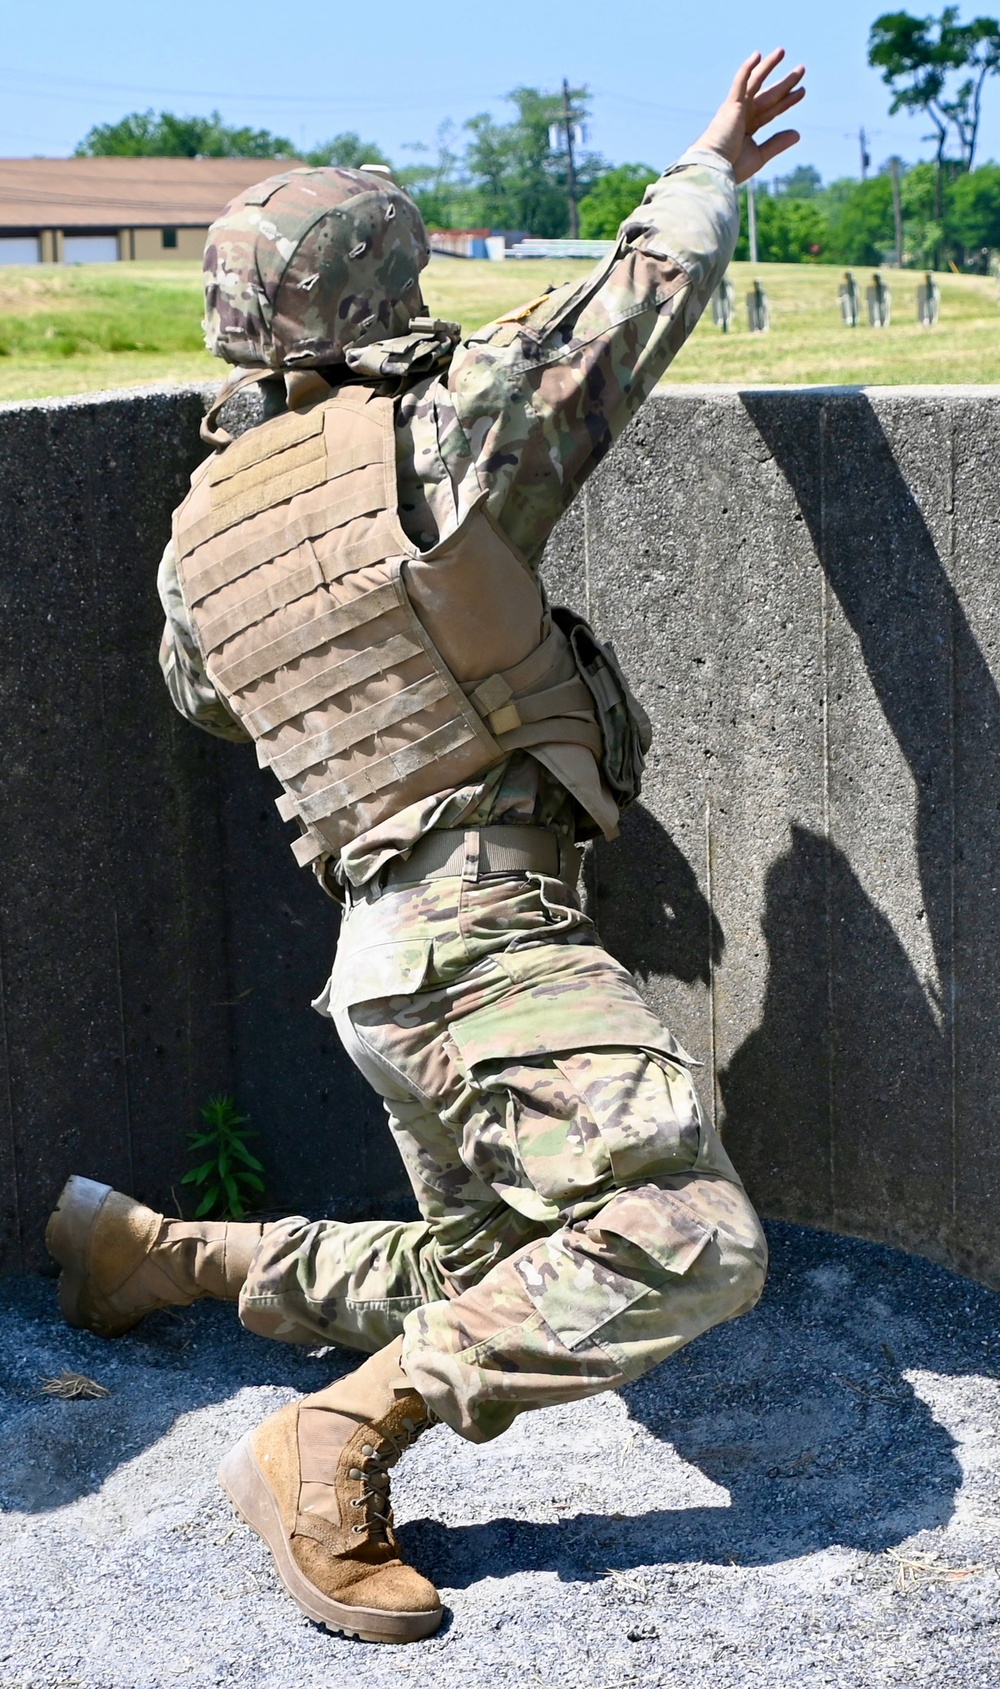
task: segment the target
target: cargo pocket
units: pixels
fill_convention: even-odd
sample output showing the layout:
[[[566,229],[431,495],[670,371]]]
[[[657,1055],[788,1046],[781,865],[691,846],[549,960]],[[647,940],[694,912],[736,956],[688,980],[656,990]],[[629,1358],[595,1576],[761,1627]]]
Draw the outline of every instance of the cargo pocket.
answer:
[[[595,1130],[606,1147],[613,1181],[620,1186],[688,1171],[697,1164],[702,1148],[702,1117],[690,1075],[685,1067],[659,1051],[624,1049],[571,1052],[553,1058],[568,1085],[580,1098],[580,1112],[593,1120]]]
[[[527,1298],[562,1344],[571,1352],[595,1344],[623,1364],[608,1327],[632,1309],[648,1320],[650,1340],[656,1340],[663,1322],[663,1295],[670,1278],[684,1277],[715,1235],[674,1192],[650,1185],[615,1196],[599,1214],[582,1226],[569,1228],[515,1258],[513,1264]],[[645,1303],[647,1312],[636,1306]]]
[[[588,1224],[588,1233],[622,1239],[640,1250],[667,1273],[683,1276],[715,1235],[714,1228],[703,1223],[684,1199],[674,1191],[650,1185],[620,1193]]]

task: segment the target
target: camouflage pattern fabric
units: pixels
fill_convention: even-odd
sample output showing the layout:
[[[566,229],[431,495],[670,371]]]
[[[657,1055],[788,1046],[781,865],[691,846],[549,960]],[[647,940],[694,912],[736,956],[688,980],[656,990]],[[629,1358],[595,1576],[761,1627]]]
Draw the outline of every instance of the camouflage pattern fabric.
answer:
[[[206,312],[204,324],[207,349],[231,363],[295,370],[342,361],[347,348],[369,346],[404,334],[423,310],[418,276],[429,260],[429,245],[421,216],[411,198],[394,184],[360,170],[336,167],[295,168],[259,183],[231,201],[210,228],[204,258]]]
[[[550,533],[590,473],[654,387],[694,327],[730,262],[740,223],[731,167],[715,153],[692,150],[653,184],[623,226],[614,253],[584,277],[460,340],[444,371],[422,374],[427,341],[415,336],[409,365],[400,342],[351,348],[344,356],[371,380],[393,372],[397,385],[397,474],[400,519],[409,538],[424,549],[450,534],[485,490],[490,513],[535,569]],[[352,844],[341,857],[340,873],[358,886],[433,828],[513,822],[573,828],[576,819],[565,791],[537,758],[518,753],[470,786],[425,800]],[[171,545],[166,548],[158,582],[167,620],[160,659],[172,700],[188,720],[226,738],[243,737],[214,691],[186,622]],[[545,283],[544,271],[532,270],[530,287]]]
[[[413,1224],[286,1221],[266,1235],[241,1297],[240,1316],[253,1331],[291,1341],[336,1343],[371,1351],[403,1332],[406,1373],[438,1415],[471,1441],[489,1440],[526,1409],[570,1401],[636,1377],[713,1325],[753,1306],[763,1283],[766,1255],[762,1234],[720,1140],[699,1109],[685,1052],[642,1001],[628,973],[603,950],[568,887],[544,876],[483,881],[433,880],[356,904],[347,920],[334,974],[318,1005],[334,1018],[346,1048],[382,1096],[423,1217]]]
[[[382,1096],[423,1217],[413,1224],[287,1221],[267,1234],[244,1289],[240,1314],[252,1329],[292,1341],[333,1342],[371,1351],[403,1331],[405,1371],[439,1416],[472,1441],[497,1436],[521,1410],[579,1398],[637,1376],[709,1327],[754,1305],[766,1262],[761,1231],[717,1135],[699,1112],[685,1053],[642,1002],[629,975],[602,950],[567,886],[539,875],[480,883],[441,879],[377,895],[379,869],[433,828],[527,822],[572,837],[580,817],[541,753],[518,752],[463,790],[442,791],[383,823],[343,852],[337,871],[355,892],[330,983],[316,1007],[333,1017],[348,1051]],[[479,499],[534,570],[553,526],[676,355],[727,269],[739,227],[732,170],[717,154],[693,151],[655,183],[622,227],[614,252],[588,275],[461,340],[447,361],[402,319],[409,300],[399,269],[373,280],[402,307],[371,322],[373,291],[350,317],[351,343],[327,342],[355,378],[394,383],[400,520],[422,550],[449,536]],[[224,356],[274,367],[321,362],[326,307],[300,338],[294,315],[318,287],[304,249],[284,253],[278,207],[301,183],[248,210],[247,217],[297,278],[294,299],[277,260],[266,259],[257,295],[231,288],[236,270],[217,247],[210,312]],[[174,703],[193,722],[233,738],[186,624],[169,547],[159,577],[167,620],[161,659]]]

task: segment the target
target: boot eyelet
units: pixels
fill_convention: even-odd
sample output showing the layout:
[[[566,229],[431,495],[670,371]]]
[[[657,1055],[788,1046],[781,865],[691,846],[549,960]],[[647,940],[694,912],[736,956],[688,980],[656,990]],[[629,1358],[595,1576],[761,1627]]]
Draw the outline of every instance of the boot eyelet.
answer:
[[[366,1528],[364,1525],[358,1525],[356,1524],[351,1527],[352,1534],[363,1534]]]

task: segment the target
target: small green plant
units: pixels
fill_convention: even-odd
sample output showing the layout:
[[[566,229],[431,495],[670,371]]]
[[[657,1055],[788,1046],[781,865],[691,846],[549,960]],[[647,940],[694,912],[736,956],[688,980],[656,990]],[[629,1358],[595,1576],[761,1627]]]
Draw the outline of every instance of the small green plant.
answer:
[[[188,1141],[191,1152],[207,1152],[207,1158],[184,1175],[182,1182],[193,1185],[202,1194],[194,1216],[201,1219],[211,1214],[222,1219],[241,1220],[253,1205],[253,1195],[264,1192],[263,1166],[247,1147],[246,1138],[259,1135],[246,1129],[247,1117],[238,1113],[233,1098],[225,1094],[212,1095],[201,1111],[205,1126],[203,1130],[188,1133]]]

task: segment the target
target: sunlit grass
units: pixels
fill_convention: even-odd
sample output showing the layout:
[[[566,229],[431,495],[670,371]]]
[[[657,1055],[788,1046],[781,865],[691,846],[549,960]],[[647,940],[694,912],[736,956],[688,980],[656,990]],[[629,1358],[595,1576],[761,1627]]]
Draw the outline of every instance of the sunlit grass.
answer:
[[[939,326],[927,331],[917,321],[916,299],[922,273],[883,271],[893,293],[892,323],[888,330],[872,330],[866,323],[854,329],[845,328],[840,319],[838,289],[844,270],[834,266],[766,265],[753,272],[748,264],[734,264],[730,273],[738,299],[734,330],[723,336],[707,314],[669,373],[668,382],[726,383],[744,386],[777,383],[895,385],[1000,383],[1000,316],[994,279],[946,273],[937,277],[942,297]],[[745,298],[755,273],[762,280],[770,300],[771,330],[763,336],[748,331]],[[859,269],[854,274],[863,294],[870,279],[870,272]]]
[[[842,327],[836,293],[842,272],[835,266],[779,265],[758,267],[771,301],[772,330],[762,337],[748,333],[744,298],[752,275],[749,265],[732,267],[738,302],[735,329],[725,337],[705,318],[667,376],[668,382],[748,385],[778,383],[920,384],[1000,382],[1000,328],[996,284],[987,278],[939,276],[942,298],[941,323],[929,333],[916,323],[917,273],[888,274],[894,297],[892,328],[884,332]],[[174,262],[168,264],[0,268],[0,399],[24,399],[151,383],[218,380],[225,368],[203,350],[201,335],[201,274],[197,264]],[[434,258],[423,280],[428,309],[471,330],[551,287],[587,273],[590,264],[576,261],[484,262]],[[863,289],[869,275],[856,272]]]

